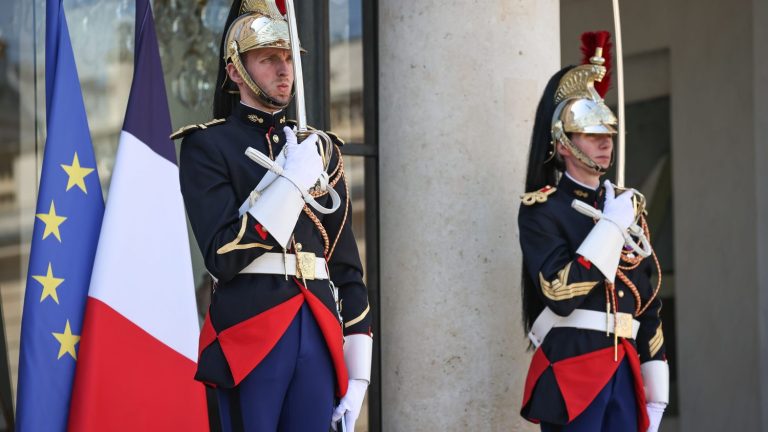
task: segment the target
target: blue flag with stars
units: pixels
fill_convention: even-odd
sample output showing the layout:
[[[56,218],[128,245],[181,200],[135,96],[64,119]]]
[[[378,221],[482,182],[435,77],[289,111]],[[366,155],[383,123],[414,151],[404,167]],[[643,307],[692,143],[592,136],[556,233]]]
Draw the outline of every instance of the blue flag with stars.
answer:
[[[46,92],[47,136],[37,201],[22,319],[16,418],[16,431],[65,431],[66,427],[84,310],[104,209],[104,204],[77,71],[61,0],[46,0]]]

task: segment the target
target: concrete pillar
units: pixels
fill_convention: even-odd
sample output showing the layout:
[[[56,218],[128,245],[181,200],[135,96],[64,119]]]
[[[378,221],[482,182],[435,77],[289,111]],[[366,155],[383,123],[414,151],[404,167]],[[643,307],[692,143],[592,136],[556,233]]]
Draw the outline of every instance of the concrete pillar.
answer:
[[[673,24],[671,43],[672,110],[676,269],[676,290],[679,390],[681,431],[768,430],[768,380],[766,376],[768,341],[766,322],[768,314],[768,192],[766,133],[768,123],[767,96],[766,6],[757,0],[717,1],[678,0],[672,8]]]
[[[381,263],[382,414],[384,431],[518,431],[537,430],[518,416],[524,380],[530,358],[520,319],[520,255],[516,219],[523,186],[529,142],[535,108],[547,79],[559,68],[559,1],[539,0],[465,2],[389,0],[379,3]]]

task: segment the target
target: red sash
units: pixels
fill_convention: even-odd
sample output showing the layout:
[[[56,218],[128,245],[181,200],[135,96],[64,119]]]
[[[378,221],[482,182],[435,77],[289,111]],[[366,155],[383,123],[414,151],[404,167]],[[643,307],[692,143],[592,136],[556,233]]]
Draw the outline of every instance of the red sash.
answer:
[[[210,315],[206,314],[199,341],[199,355],[206,348],[218,339],[225,357],[233,376],[234,384],[238,385],[266,356],[274,347],[285,332],[302,305],[306,301],[319,326],[329,350],[336,373],[339,398],[345,395],[348,387],[348,374],[344,360],[343,349],[343,333],[338,321],[332,312],[312,293],[298,281],[294,279],[301,290],[301,293],[272,308],[222,331],[217,334],[210,321]]]
[[[588,407],[599,393],[608,383],[615,373],[622,360],[626,357],[630,366],[634,379],[634,388],[636,396],[638,416],[638,427],[640,431],[646,431],[649,425],[643,382],[640,370],[639,356],[631,343],[625,339],[621,339],[622,343],[618,346],[617,355],[618,361],[614,361],[614,348],[610,347],[551,363],[539,347],[534,354],[526,380],[523,398],[523,407],[527,404],[531,397],[534,387],[543,373],[551,366],[566,407],[568,422],[572,421]]]

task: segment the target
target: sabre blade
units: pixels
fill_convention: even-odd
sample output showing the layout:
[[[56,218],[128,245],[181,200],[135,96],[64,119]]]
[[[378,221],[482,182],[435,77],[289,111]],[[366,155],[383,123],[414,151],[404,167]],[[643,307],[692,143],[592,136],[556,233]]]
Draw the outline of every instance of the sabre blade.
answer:
[[[625,184],[625,167],[626,155],[625,151],[626,147],[625,119],[624,82],[622,43],[619,4],[619,0],[613,0],[613,10],[615,29],[616,63],[617,67],[616,71],[618,95],[618,144],[616,150],[616,185],[623,188]]]
[[[302,65],[297,26],[296,15],[293,0],[285,0],[286,9],[289,28],[289,37],[291,48],[292,61],[294,74],[295,106],[296,104],[297,125],[298,131],[302,132],[307,131],[307,122],[304,92]]]

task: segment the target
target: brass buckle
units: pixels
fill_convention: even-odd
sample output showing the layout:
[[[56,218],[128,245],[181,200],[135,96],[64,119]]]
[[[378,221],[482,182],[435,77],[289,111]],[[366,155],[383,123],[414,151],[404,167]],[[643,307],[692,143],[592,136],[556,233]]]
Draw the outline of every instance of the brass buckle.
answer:
[[[307,280],[312,280],[316,279],[316,254],[309,252],[300,252],[296,251],[296,272],[298,277]]]
[[[615,324],[615,328],[616,336],[630,339],[632,338],[633,322],[633,318],[631,314],[627,313],[616,313],[615,316],[616,323]]]

